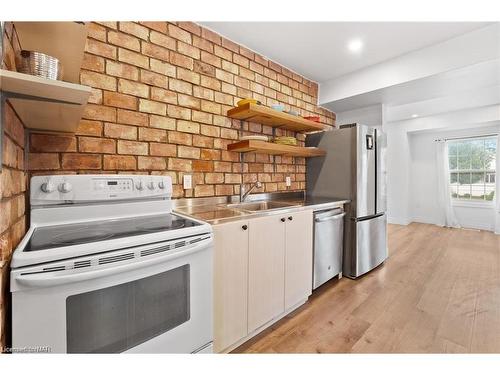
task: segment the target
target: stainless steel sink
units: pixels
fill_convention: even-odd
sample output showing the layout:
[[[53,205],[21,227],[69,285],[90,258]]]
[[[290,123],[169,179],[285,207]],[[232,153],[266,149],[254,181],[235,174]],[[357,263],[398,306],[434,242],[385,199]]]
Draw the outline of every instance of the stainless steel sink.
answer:
[[[227,209],[228,208],[247,211],[252,212],[265,211],[279,209],[296,206],[298,204],[291,203],[271,201],[256,201],[258,202],[235,203],[226,205]]]

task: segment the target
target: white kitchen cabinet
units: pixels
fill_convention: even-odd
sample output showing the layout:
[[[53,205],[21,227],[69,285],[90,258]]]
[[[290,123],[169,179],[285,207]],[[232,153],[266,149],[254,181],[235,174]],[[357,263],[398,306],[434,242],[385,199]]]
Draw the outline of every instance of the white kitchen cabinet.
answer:
[[[285,259],[285,228],[286,222],[283,215],[274,215],[255,219],[250,221],[249,246],[248,301],[248,324],[249,332],[251,332],[277,316],[284,311],[284,285]]]
[[[278,214],[213,226],[215,243],[214,264],[214,350],[220,352],[233,348],[256,334],[306,300],[312,291],[313,223],[312,211],[299,211],[286,214]]]
[[[313,243],[313,216],[312,211],[305,211],[287,215],[285,229],[285,277],[284,298],[285,310],[287,310],[308,298],[312,291],[313,267],[313,253],[312,249]]]
[[[230,223],[213,226],[215,247],[214,256],[214,351],[219,352],[245,337],[248,332],[247,322],[248,284],[248,245],[249,237],[248,222],[244,221]]]

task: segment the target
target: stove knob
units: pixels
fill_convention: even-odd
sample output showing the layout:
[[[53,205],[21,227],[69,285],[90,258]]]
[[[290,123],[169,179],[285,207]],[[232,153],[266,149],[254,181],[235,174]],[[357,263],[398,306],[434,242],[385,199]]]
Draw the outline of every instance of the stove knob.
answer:
[[[152,181],[148,183],[147,187],[151,190],[153,190],[155,187],[155,183]]]
[[[136,185],[137,190],[143,190],[144,188],[143,182],[141,181],[139,181]]]
[[[163,181],[160,181],[158,184],[159,189],[164,189],[165,187],[165,185]]]
[[[60,184],[58,188],[60,192],[65,193],[67,193],[71,191],[72,189],[72,185],[68,182],[64,182]]]
[[[41,190],[46,193],[50,193],[54,191],[55,190],[55,186],[50,182],[46,182],[41,185]]]

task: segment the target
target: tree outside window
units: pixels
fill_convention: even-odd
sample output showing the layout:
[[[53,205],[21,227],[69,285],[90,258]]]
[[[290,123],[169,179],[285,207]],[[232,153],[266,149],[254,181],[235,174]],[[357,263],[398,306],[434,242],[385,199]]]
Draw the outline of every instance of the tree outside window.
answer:
[[[450,169],[450,185],[452,198],[462,200],[472,200],[493,201],[495,192],[496,170],[496,154],[497,142],[496,137],[487,137],[483,138],[473,138],[450,141],[448,141],[449,169]]]

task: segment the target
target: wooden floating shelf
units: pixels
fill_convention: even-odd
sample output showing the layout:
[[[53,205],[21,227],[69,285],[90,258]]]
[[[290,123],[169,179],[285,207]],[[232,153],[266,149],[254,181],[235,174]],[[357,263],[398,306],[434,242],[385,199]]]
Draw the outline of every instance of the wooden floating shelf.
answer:
[[[323,131],[329,128],[328,126],[293,115],[260,105],[250,103],[229,109],[226,116],[241,120],[254,122],[263,124],[268,126],[281,128],[297,132]]]
[[[280,155],[302,157],[314,157],[326,155],[326,151],[312,147],[304,147],[278,144],[269,142],[254,140],[245,140],[230,144],[226,147],[230,151],[246,153],[248,152],[261,153],[273,155]]]
[[[55,80],[51,80],[22,73],[5,70],[0,70],[0,90],[6,97],[12,105],[24,124],[27,128],[63,132],[75,132],[81,118],[86,103],[91,92],[91,87]]]

